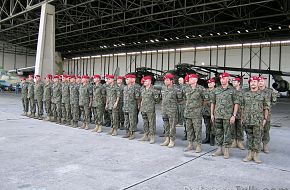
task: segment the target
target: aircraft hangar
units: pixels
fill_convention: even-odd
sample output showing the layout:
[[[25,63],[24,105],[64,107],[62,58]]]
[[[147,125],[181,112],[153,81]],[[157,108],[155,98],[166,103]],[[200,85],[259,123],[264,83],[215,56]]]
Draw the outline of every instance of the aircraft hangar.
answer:
[[[3,165],[0,170],[0,189],[227,189],[245,189],[249,190],[272,189],[290,189],[289,139],[290,131],[289,127],[290,49],[290,0],[128,0],[0,0],[0,134],[0,161]],[[177,70],[179,74],[176,79],[189,74],[177,68],[183,65],[206,80],[226,72],[230,74],[230,81],[236,77],[241,78],[241,86],[245,89],[249,87],[248,80],[253,76],[265,77],[267,88],[272,89],[278,99],[271,111],[270,153],[260,153],[262,164],[246,163],[242,161],[247,152],[236,148],[230,148],[230,158],[212,157],[212,153],[216,150],[218,146],[202,145],[202,153],[184,152],[188,142],[183,140],[184,134],[183,124],[176,127],[176,146],[171,149],[160,146],[163,141],[163,127],[161,103],[156,104],[156,143],[152,145],[136,140],[142,137],[143,119],[139,113],[136,137],[132,142],[120,137],[126,132],[121,129],[116,137],[105,135],[111,128],[103,127],[104,132],[99,134],[22,116],[22,105],[20,80],[31,74],[40,76],[43,81],[46,75],[89,76],[100,75],[102,80],[107,75],[124,76],[128,73],[138,74],[151,73],[158,81],[168,72]],[[205,138],[205,122],[202,126],[202,137]],[[92,118],[88,128],[93,129],[95,125]],[[248,145],[246,132],[244,144]]]

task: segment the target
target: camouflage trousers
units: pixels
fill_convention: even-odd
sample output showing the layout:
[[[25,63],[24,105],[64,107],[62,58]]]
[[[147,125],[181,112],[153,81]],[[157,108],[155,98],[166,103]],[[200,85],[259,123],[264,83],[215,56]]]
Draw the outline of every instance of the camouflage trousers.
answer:
[[[108,111],[110,118],[111,124],[111,128],[116,129],[120,128],[119,127],[119,108],[115,108],[117,109],[108,110]]]
[[[177,110],[176,112],[168,113],[162,113],[162,118],[164,123],[163,125],[165,132],[165,137],[169,137],[174,141],[176,137],[176,125],[178,121],[178,115]]]
[[[43,103],[42,99],[35,99],[35,104],[37,108],[37,110],[38,116],[42,116],[43,114]]]
[[[72,104],[70,105],[71,107],[71,114],[73,122],[78,122],[79,120],[79,116],[80,118],[79,114],[80,110],[79,112],[79,105],[77,104]]]
[[[90,109],[88,105],[84,105],[80,106],[80,108],[81,114],[83,118],[83,123],[88,124],[89,124],[90,118]]]
[[[102,123],[104,112],[104,107],[94,107],[92,108],[94,117],[94,123],[97,125],[102,125]]]
[[[45,109],[47,116],[52,116],[51,104],[51,100],[45,100],[44,103]]]
[[[244,129],[242,124],[241,126],[241,120],[239,119],[237,119],[236,118],[235,123],[232,127],[232,140],[244,141]]]
[[[143,120],[143,125],[144,133],[148,135],[148,134],[151,135],[155,135],[156,131],[156,113],[154,112],[141,112],[141,113]]]
[[[120,123],[124,123],[125,119],[123,109],[123,103],[120,103],[119,112],[119,119]]]
[[[103,123],[104,125],[111,124],[110,115],[109,111],[107,110],[104,111]]]
[[[178,104],[178,124],[183,125],[183,123],[185,123],[184,113],[185,105],[183,104]]]
[[[262,129],[261,133],[262,137],[262,143],[264,144],[268,144],[270,140],[270,121],[269,119],[266,123],[266,124]]]
[[[65,120],[66,121],[72,120],[71,119],[71,108],[69,103],[62,103],[62,116]]]
[[[55,119],[61,119],[62,115],[61,105],[62,107],[61,102],[56,102],[58,103],[52,103],[52,113]]]
[[[35,102],[34,98],[28,98],[29,102],[30,112],[33,114],[35,114],[36,110],[35,109]]]
[[[216,142],[217,146],[226,146],[224,147],[229,148],[231,144],[231,130],[230,119],[217,119],[215,120],[215,124]]]
[[[248,150],[254,151],[256,152],[260,152],[261,148],[261,129],[259,125],[245,125],[245,128],[247,136],[247,142]]]
[[[212,126],[211,118],[210,116],[204,115],[203,117],[205,126],[206,128],[206,133],[210,135],[215,135],[215,130],[213,124]]]
[[[28,98],[22,98],[22,100],[23,112],[28,112],[28,111],[29,107],[28,109],[29,103],[29,102]]]
[[[133,112],[124,112],[124,125],[125,129],[130,131],[131,132],[135,132],[137,127],[137,118],[136,120],[137,114],[137,110],[134,111],[133,109]]]
[[[202,140],[201,141],[202,133],[202,119],[200,118],[185,118],[186,124],[187,135],[187,139],[188,141],[192,141],[194,138],[194,142],[197,144],[201,144]]]

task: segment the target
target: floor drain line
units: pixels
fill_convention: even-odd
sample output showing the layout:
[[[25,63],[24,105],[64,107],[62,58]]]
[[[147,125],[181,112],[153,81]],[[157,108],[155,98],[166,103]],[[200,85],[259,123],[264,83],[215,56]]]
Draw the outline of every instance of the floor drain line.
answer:
[[[154,175],[141,181],[131,185],[127,187],[123,188],[123,190],[126,190],[141,184],[155,178],[171,171],[178,168],[195,160],[207,154],[216,150],[217,149],[212,149],[214,150],[211,150],[189,160],[173,167],[168,169],[164,171]]]

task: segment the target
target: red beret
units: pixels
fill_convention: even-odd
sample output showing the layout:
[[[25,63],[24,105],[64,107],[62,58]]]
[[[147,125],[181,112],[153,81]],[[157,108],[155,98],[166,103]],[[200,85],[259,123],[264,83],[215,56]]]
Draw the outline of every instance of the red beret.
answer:
[[[258,81],[259,81],[259,77],[255,76],[253,76],[249,78],[248,82],[250,83],[250,82],[255,80]]]
[[[207,80],[207,83],[210,83],[215,82],[215,79],[213,78],[211,78]]]
[[[75,75],[71,75],[70,78],[73,79],[71,78],[76,78],[76,76]]]
[[[117,79],[123,79],[123,77],[122,76],[118,76]]]
[[[61,77],[57,75],[54,76],[55,79],[59,79]]]
[[[113,75],[108,74],[104,76],[108,79],[114,79],[114,75]]]
[[[81,76],[76,76],[76,78],[81,79]]]
[[[186,75],[184,79],[186,83],[187,82],[189,81],[189,75]]]
[[[70,76],[66,75],[63,75],[63,78],[68,78]]]
[[[164,80],[167,79],[173,79],[174,77],[174,75],[170,73],[168,73],[164,76]]]
[[[259,77],[258,78],[259,82],[261,80],[265,80],[268,79],[262,76],[261,76]]]
[[[126,74],[125,77],[126,79],[130,78],[134,78],[131,76],[134,76],[130,74]]]
[[[199,77],[195,74],[191,74],[187,76],[190,78],[197,78]]]
[[[223,73],[219,76],[220,78],[229,77],[229,73],[225,72]]]
[[[242,80],[238,77],[236,77],[232,79],[232,81],[236,81],[240,82]]]
[[[51,79],[52,77],[52,75],[50,74],[48,74],[47,73],[46,78]]]
[[[37,77],[40,77],[40,75],[35,75],[35,79]]]
[[[97,74],[93,76],[94,80],[96,78],[99,78],[100,80],[101,76]]]
[[[90,79],[91,78],[87,75],[83,75],[82,78],[86,79]]]
[[[145,81],[146,80],[152,80],[151,76],[144,76],[142,79]]]

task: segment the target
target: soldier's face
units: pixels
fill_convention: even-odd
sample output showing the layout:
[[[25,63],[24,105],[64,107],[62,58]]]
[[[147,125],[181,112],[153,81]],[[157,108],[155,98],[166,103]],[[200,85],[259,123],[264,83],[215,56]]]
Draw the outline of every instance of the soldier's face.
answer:
[[[35,79],[37,82],[40,81],[40,77],[36,77]]]
[[[144,86],[146,87],[150,85],[151,85],[151,81],[152,80],[148,79],[144,81]]]
[[[251,90],[252,89],[256,89],[258,86],[258,81],[256,80],[252,80],[250,83]]]
[[[53,80],[55,83],[59,81],[57,80],[59,79],[55,78]]]
[[[171,80],[167,78],[167,79],[164,80],[164,84],[167,86],[171,85],[172,83],[172,81]]]
[[[114,79],[109,78],[107,82],[109,83],[107,84],[112,84],[114,80]]]
[[[178,81],[180,85],[183,84],[184,84],[184,79],[183,78],[179,78]]]
[[[95,78],[93,79],[94,83],[99,83],[100,82],[100,78]]]
[[[133,85],[136,81],[136,78],[132,78],[131,81]]]
[[[258,84],[259,88],[264,88],[266,84],[264,79],[260,80],[259,80]]]
[[[228,84],[229,78],[227,77],[224,77],[220,78],[220,81],[222,85],[224,85]]]
[[[189,78],[189,84],[196,84],[198,80],[197,78]]]
[[[75,78],[71,78],[70,81],[72,83],[73,83],[77,80]]]
[[[215,83],[214,82],[210,82],[209,84],[208,82],[208,87],[210,88],[214,88],[215,87]]]
[[[126,81],[127,86],[129,84],[131,84],[132,80],[131,78],[126,78],[125,83]]]
[[[82,82],[81,81],[80,78],[77,78],[76,81],[78,83]]]
[[[236,87],[240,86],[240,82],[238,81],[233,81],[232,83],[234,87]]]
[[[117,79],[117,84],[120,84],[118,85],[122,84],[123,80],[124,79]]]

